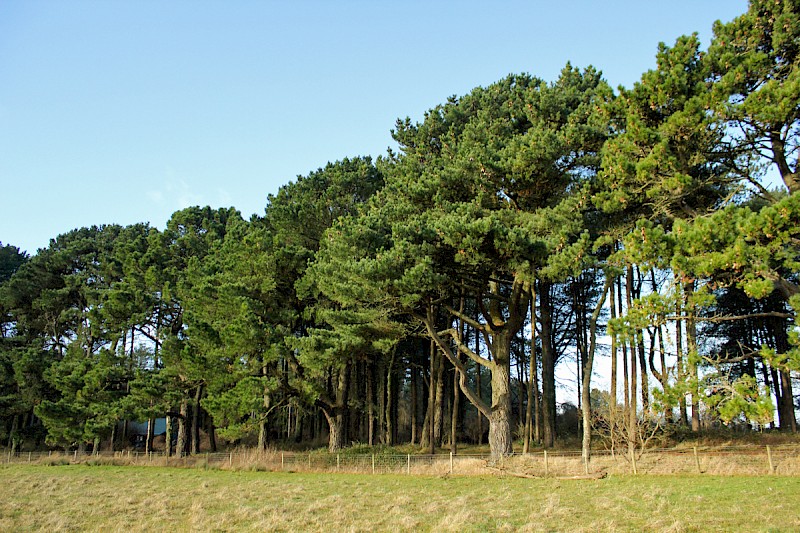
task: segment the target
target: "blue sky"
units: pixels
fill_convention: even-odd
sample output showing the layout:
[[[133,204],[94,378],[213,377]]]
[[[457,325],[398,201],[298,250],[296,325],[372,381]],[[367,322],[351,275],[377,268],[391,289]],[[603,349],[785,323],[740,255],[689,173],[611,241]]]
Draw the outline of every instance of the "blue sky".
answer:
[[[580,67],[595,65],[613,86],[631,86],[646,70],[654,67],[656,46],[696,30],[707,44],[714,19],[730,20],[748,8],[745,0],[618,1],[542,1],[450,2],[408,0],[404,2],[360,1],[66,1],[0,0],[0,242],[33,252],[60,233],[92,224],[148,222],[161,229],[174,211],[190,205],[235,206],[246,216],[263,212],[267,195],[293,179],[346,156],[383,154],[392,143],[390,131],[399,116],[420,120],[426,109],[512,73],[527,72],[552,81],[568,60]]]

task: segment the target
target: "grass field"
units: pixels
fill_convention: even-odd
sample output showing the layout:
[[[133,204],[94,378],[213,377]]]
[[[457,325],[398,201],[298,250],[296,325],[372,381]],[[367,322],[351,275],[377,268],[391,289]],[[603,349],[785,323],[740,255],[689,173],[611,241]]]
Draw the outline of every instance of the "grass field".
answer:
[[[0,467],[0,531],[394,531],[398,530],[467,531],[796,531],[800,530],[800,478],[772,476],[756,477],[682,476],[614,476],[600,480],[561,480],[482,476],[452,477],[251,472],[149,467],[11,465]]]

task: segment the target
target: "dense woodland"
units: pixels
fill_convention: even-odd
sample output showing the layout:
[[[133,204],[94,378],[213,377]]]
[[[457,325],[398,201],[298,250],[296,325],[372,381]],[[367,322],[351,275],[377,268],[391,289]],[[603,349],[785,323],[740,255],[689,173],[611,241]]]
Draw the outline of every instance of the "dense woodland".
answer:
[[[717,23],[707,50],[693,34],[657,48],[657,66],[631,88],[611,88],[598,70],[567,65],[555,81],[516,74],[429,109],[420,122],[399,119],[391,133],[400,149],[383,157],[342,159],[289,183],[268,197],[264,214],[245,221],[237,210],[193,207],[176,212],[162,231],[146,224],[82,228],[63,233],[31,257],[10,244],[0,248],[0,436],[12,451],[24,446],[108,449],[130,447],[128,422],[151,420],[145,446],[152,450],[154,419],[167,417],[166,453],[192,454],[223,444],[268,447],[287,441],[337,450],[356,442],[370,445],[412,443],[427,451],[461,442],[488,442],[493,457],[534,446],[553,447],[560,438],[581,431],[585,455],[600,438],[633,449],[654,432],[685,428],[686,434],[717,426],[796,431],[800,345],[796,312],[800,305],[800,0],[752,0],[748,12],[728,23]],[[569,366],[577,377],[577,399],[563,406],[556,403],[556,367]],[[610,362],[610,390],[597,389],[595,361]]]

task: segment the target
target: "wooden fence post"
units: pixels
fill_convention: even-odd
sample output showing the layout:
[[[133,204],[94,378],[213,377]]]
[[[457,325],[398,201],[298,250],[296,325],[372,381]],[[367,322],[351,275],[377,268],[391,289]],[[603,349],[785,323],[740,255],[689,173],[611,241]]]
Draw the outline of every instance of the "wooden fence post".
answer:
[[[702,474],[701,466],[700,465],[699,458],[697,450],[697,447],[693,447],[693,453],[698,474]]]
[[[544,461],[545,477],[548,477],[549,473],[548,457],[547,450],[543,450],[544,456]]]
[[[767,454],[768,458],[769,472],[771,475],[775,473],[775,470],[772,457],[771,450],[770,446],[768,445],[766,446]]]

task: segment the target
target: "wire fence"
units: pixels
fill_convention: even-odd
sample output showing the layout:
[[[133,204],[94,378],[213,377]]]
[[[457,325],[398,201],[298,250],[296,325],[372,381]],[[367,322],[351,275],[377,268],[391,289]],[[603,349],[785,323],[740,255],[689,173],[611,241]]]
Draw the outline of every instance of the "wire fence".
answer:
[[[637,450],[633,453],[617,453],[609,450],[593,451],[589,462],[584,461],[580,451],[538,451],[526,454],[513,454],[494,460],[487,454],[437,454],[433,455],[384,453],[366,454],[312,452],[308,453],[248,450],[166,457],[163,453],[128,451],[86,453],[50,451],[5,453],[4,462],[10,464],[28,463],[49,465],[86,464],[193,467],[198,468],[265,471],[427,475],[484,475],[488,473],[530,477],[601,477],[607,474],[657,474],[765,475],[770,474],[800,476],[800,445],[782,445],[778,446],[734,446],[710,448],[680,448]]]

